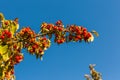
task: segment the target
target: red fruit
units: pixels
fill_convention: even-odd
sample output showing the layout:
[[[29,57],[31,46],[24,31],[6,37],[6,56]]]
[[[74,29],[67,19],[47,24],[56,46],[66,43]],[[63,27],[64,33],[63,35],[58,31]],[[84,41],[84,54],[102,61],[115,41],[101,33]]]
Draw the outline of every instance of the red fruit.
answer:
[[[35,49],[33,49],[29,50],[30,53],[34,53],[35,51]]]
[[[62,43],[66,40],[63,39],[61,39],[60,42]]]
[[[14,45],[13,48],[16,49],[17,47],[17,45]]]
[[[77,31],[77,34],[82,34],[82,31],[78,30],[80,31]]]
[[[27,33],[29,33],[31,35],[34,33],[32,31]]]
[[[8,21],[5,21],[4,24],[7,25],[8,25]]]
[[[78,41],[80,39],[76,38],[75,37],[75,41]]]
[[[62,21],[60,20],[59,19],[56,23],[56,25],[62,25]]]
[[[86,37],[88,32],[87,31],[83,31],[83,36]]]
[[[11,72],[12,76],[14,73],[13,69]]]
[[[14,57],[16,58],[14,59],[19,60],[19,56],[18,55]]]
[[[75,27],[76,31],[79,31],[79,27],[77,26]]]
[[[18,52],[22,51],[20,50],[22,49],[17,49]]]
[[[8,30],[4,30],[5,34],[8,34],[10,32]]]
[[[20,30],[24,33],[25,31],[25,29]]]
[[[45,48],[47,46],[47,42],[44,42],[43,45]]]
[[[75,37],[81,40],[82,37],[79,35],[78,35]]]
[[[59,27],[55,26],[53,28],[54,30],[58,30],[56,29]]]
[[[43,51],[40,47],[39,52],[40,53],[44,52]]]
[[[45,37],[43,37],[42,40],[47,40],[47,38]]]
[[[35,40],[35,38],[33,38],[29,40],[31,41],[29,42],[33,43]]]
[[[64,29],[62,27],[58,27],[58,30],[61,31]]]
[[[60,40],[57,40],[57,43],[60,44]]]
[[[89,32],[87,35],[88,38],[92,36],[91,35]]]
[[[6,37],[4,36],[0,36],[1,39],[4,39]]]
[[[9,38],[12,36],[11,32],[7,31],[9,30],[4,30],[2,33],[3,37],[4,36],[6,35],[8,39]]]
[[[23,58],[23,56],[21,54],[19,57],[19,60],[22,60]]]
[[[12,34],[10,33],[8,33],[7,37],[10,38],[11,38]]]
[[[35,49],[39,47],[37,45],[33,45],[32,48]]]
[[[87,31],[87,29],[85,28],[83,28],[83,31]]]
[[[49,30],[50,30],[51,25],[49,23],[47,26],[48,31]]]
[[[25,44],[25,47],[28,47],[29,45],[30,44]]]
[[[56,41],[58,42],[56,43],[60,44],[64,42],[64,40],[62,39]]]
[[[69,36],[69,40],[72,40],[73,39],[72,36]]]

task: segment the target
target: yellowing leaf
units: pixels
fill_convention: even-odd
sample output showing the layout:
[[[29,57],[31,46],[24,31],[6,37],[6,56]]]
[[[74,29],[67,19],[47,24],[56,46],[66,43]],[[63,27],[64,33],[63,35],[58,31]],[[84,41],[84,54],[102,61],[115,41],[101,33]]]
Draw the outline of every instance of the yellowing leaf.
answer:
[[[9,53],[4,53],[6,54],[2,55],[3,60],[6,61],[9,59]]]
[[[4,16],[1,12],[0,15],[0,20],[4,20]]]
[[[90,32],[94,34],[98,37],[99,36],[98,32],[97,32],[94,30],[93,30]]]
[[[0,54],[2,55],[7,52],[8,48],[8,45],[6,45],[2,46],[4,45],[0,45]]]
[[[11,20],[10,28],[10,32],[11,32],[13,36],[15,33],[19,28],[19,24],[18,24]]]

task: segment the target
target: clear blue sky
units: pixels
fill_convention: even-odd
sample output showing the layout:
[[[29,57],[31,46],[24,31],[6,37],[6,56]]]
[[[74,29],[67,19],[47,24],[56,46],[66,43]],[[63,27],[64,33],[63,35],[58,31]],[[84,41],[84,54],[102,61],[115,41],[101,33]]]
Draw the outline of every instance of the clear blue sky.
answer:
[[[1,0],[0,3],[0,12],[4,13],[6,19],[13,19],[18,16],[19,20],[20,26],[31,26],[31,28],[38,32],[40,27],[39,26],[43,21],[53,23],[58,20],[62,20],[65,25],[68,24],[73,24],[82,25],[87,27],[89,31],[93,29],[99,32],[100,36],[101,37],[95,38],[95,42],[88,44],[84,43],[73,43],[63,44],[59,46],[53,42],[50,48],[46,51],[45,50],[44,61],[36,60],[35,56],[32,56],[25,52],[27,51],[23,51],[25,57],[24,61],[15,67],[15,72],[17,79],[18,80],[85,80],[84,78],[84,74],[89,73],[89,69],[88,66],[91,62],[98,65],[96,67],[97,71],[101,72],[103,76],[103,80],[119,80],[120,72],[120,31],[120,1],[118,0]]]

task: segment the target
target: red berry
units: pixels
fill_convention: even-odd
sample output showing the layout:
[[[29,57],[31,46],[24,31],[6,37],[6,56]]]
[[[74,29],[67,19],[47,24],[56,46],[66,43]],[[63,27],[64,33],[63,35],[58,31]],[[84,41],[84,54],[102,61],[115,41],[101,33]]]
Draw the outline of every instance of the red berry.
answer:
[[[83,31],[87,31],[87,29],[85,28],[83,28]]]
[[[18,55],[14,57],[16,58],[14,59],[19,60],[19,56]]]
[[[62,39],[56,41],[58,42],[56,43],[60,44],[64,42],[64,40]]]
[[[30,53],[34,53],[35,51],[35,49],[33,49],[29,50]]]
[[[79,35],[78,35],[75,37],[81,40],[81,36]]]
[[[59,19],[56,23],[56,25],[62,25],[62,21],[60,20]]]
[[[30,44],[25,44],[25,47],[28,47],[29,45]]]
[[[37,45],[33,45],[32,48],[35,49],[39,47]]]
[[[55,26],[53,28],[54,30],[58,30],[56,29],[59,27]]]
[[[47,40],[47,38],[45,37],[43,37],[42,40]]]
[[[58,30],[61,31],[64,29],[62,27],[58,27]]]
[[[8,30],[4,30],[5,34],[9,33],[9,31]]]
[[[91,37],[91,33],[88,32],[87,36],[88,38]]]
[[[77,31],[77,34],[82,34],[82,31],[78,30],[80,31]]]
[[[4,39],[6,37],[4,36],[0,36],[1,39]]]
[[[72,40],[74,38],[71,36],[69,36],[69,40]]]
[[[86,37],[88,32],[87,31],[83,31],[83,36]]]
[[[13,48],[16,49],[17,47],[17,45],[14,45]]]
[[[14,71],[12,69],[11,74],[14,74]]]
[[[23,56],[21,54],[19,57],[19,60],[22,60],[23,58]]]
[[[43,51],[40,47],[39,52],[40,53],[44,52]]]
[[[75,41],[78,41],[80,39],[76,38],[75,37]]]
[[[8,25],[8,21],[5,21],[4,24],[7,25]]]

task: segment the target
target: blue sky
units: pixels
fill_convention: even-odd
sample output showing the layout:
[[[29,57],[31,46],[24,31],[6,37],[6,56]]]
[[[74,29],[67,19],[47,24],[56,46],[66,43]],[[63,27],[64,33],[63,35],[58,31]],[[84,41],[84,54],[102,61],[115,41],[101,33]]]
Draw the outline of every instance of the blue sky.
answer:
[[[40,28],[40,23],[45,22],[53,23],[60,19],[61,20],[62,20],[65,25],[68,24],[72,24],[83,25],[90,31],[94,29],[101,35],[97,39],[96,37],[94,42],[89,44],[82,42],[84,43],[73,43],[63,44],[59,46],[56,44],[52,42],[52,44],[50,48],[46,51],[45,50],[44,61],[36,60],[35,56],[33,56],[29,55],[24,49],[23,52],[25,57],[24,61],[19,64],[15,67],[15,72],[17,80],[85,80],[84,78],[84,74],[89,73],[89,70],[88,65],[93,63],[98,65],[96,67],[97,71],[101,72],[103,76],[103,80],[119,80],[120,70],[120,48],[119,50],[120,42],[119,43],[120,39],[119,33],[120,27],[120,1],[118,0],[1,0],[0,3],[0,12],[4,13],[6,19],[13,19],[18,16],[19,20],[20,26],[29,26],[37,32],[38,32]]]

